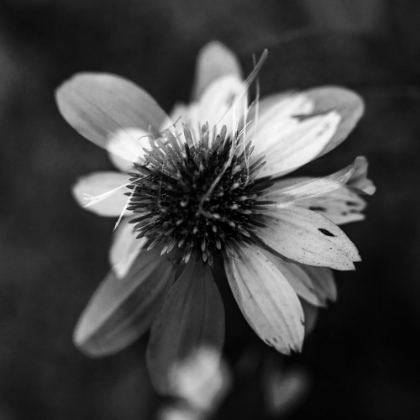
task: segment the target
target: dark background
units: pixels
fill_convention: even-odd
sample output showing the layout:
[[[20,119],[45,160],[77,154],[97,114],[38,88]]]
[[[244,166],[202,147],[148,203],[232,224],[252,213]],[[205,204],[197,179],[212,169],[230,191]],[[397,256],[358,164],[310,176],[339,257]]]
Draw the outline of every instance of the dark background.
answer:
[[[155,409],[163,403],[151,389],[143,361],[147,336],[116,356],[92,361],[76,351],[71,342],[72,330],[87,300],[108,270],[107,254],[114,220],[98,217],[79,208],[72,198],[70,188],[77,177],[95,170],[112,169],[106,154],[74,132],[60,116],[54,103],[53,90],[65,79],[77,71],[106,71],[126,76],[148,90],[168,112],[176,100],[188,100],[197,52],[207,42],[217,38],[238,54],[246,74],[252,69],[252,54],[269,48],[269,58],[260,75],[262,93],[327,84],[340,84],[358,91],[366,101],[366,114],[346,143],[304,170],[308,174],[326,174],[349,163],[356,155],[365,154],[370,162],[370,174],[378,188],[377,194],[368,199],[367,220],[344,228],[357,245],[364,260],[355,272],[337,273],[339,302],[320,312],[315,330],[307,339],[303,353],[283,361],[287,368],[297,366],[309,377],[305,399],[293,411],[278,418],[302,419],[415,420],[420,414],[419,350],[420,316],[420,200],[420,2],[413,0],[96,0],[0,0],[0,260],[0,419],[85,420],[124,420],[153,418]],[[236,380],[217,418],[266,419],[257,368]],[[261,360],[273,356],[247,332],[240,341],[228,340],[226,354],[234,367],[242,347],[255,349]]]

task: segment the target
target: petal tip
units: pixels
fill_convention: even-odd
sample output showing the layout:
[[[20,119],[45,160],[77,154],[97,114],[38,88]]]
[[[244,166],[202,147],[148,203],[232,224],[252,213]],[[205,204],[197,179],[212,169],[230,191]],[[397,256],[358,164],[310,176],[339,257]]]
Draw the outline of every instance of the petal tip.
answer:
[[[295,343],[287,345],[289,350],[288,355],[290,355],[294,353],[301,353],[303,348],[303,337],[302,339]],[[302,327],[303,329],[303,324]]]
[[[101,355],[97,348],[91,345],[89,339],[89,335],[83,325],[83,322],[79,322],[74,331],[72,339],[74,344],[76,348],[86,355],[92,357],[98,357]]]
[[[94,339],[86,328],[83,328],[83,321],[81,325],[77,325],[74,331],[73,336],[73,343],[77,349],[87,356],[93,358],[97,358],[107,356],[112,354],[116,352],[117,350],[114,351],[107,349],[107,347],[100,344],[100,341]]]

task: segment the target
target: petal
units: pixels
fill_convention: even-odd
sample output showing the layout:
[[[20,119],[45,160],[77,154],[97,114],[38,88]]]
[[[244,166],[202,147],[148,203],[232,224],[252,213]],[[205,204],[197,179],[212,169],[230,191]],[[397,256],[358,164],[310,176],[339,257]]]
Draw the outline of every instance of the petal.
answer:
[[[136,237],[138,233],[134,229],[134,224],[129,223],[131,218],[124,218],[114,233],[113,241],[110,249],[109,258],[114,272],[117,277],[122,278],[127,274],[131,266],[139,253],[148,241],[147,237],[143,237],[138,239]]]
[[[322,151],[320,156],[330,151],[339,145],[342,141],[346,139],[364,113],[364,104],[363,100],[357,93],[341,87],[333,86],[328,86],[308,90],[303,93],[314,103],[314,107],[313,111],[315,114],[329,112],[333,110],[341,116],[340,123],[334,135]]]
[[[279,163],[270,171],[269,166],[269,161],[261,173],[262,176],[276,174],[274,170],[278,169],[279,175],[285,174],[297,168],[296,163],[300,166],[326,153],[334,148],[346,138],[362,115],[364,110],[364,106],[362,98],[354,92],[343,88],[331,86],[312,89],[299,93],[284,93],[270,96],[264,99],[249,112],[249,120],[253,120],[246,138],[253,140],[255,144],[254,159],[264,155],[270,155],[270,163],[274,160],[271,156],[273,142],[276,149],[282,151],[281,146],[277,146],[277,140],[282,144],[287,143],[282,137],[287,135],[296,123],[296,117],[304,122],[304,117],[326,115],[333,113],[339,116],[338,121],[331,124],[336,126],[329,138],[325,136],[321,139],[317,139],[316,145],[306,144],[301,140],[298,145],[304,150],[309,147],[305,156],[299,157],[288,156],[291,161]],[[280,155],[281,160],[288,157]],[[321,140],[326,141],[323,145]],[[288,152],[293,153],[293,149]]]
[[[116,172],[106,171],[99,171],[79,178],[76,183],[72,188],[72,192],[74,197],[80,206],[99,215],[113,217],[121,215],[128,201],[128,197],[124,194],[129,191],[126,186],[130,183],[128,175]]]
[[[356,167],[353,175],[352,176],[348,185],[369,195],[373,195],[377,189],[371,180],[367,178],[368,167],[368,163],[367,159],[363,156],[356,157]]]
[[[352,222],[364,220],[365,216],[362,212],[366,206],[366,202],[354,192],[344,185],[343,187],[325,194],[299,201],[297,205],[301,207],[304,207],[323,215],[334,223],[340,225]]]
[[[188,123],[188,115],[190,111],[190,107],[182,103],[176,103],[169,116],[163,121],[161,126],[160,131],[170,130],[175,125],[178,129],[182,129],[182,123]]]
[[[110,136],[108,144],[109,156],[110,159],[115,166],[122,171],[129,172],[133,170],[133,162],[141,163],[143,160],[144,152],[143,148],[148,147],[149,145],[149,136],[146,131],[134,128],[129,128],[122,130],[118,130]],[[129,160],[119,157],[122,155],[129,157],[137,156],[135,160]]]
[[[254,245],[250,245],[248,249],[240,248],[233,250],[233,254],[225,260],[225,269],[229,283],[240,309],[250,325],[265,342],[284,354],[288,354],[292,351],[301,351],[304,334],[303,317],[303,311],[296,293],[282,273],[266,256],[261,249]]]
[[[306,117],[296,117],[285,119],[278,119],[274,118],[268,121],[263,126],[259,121],[256,132],[255,139],[255,148],[252,156],[252,160],[256,160],[264,156],[266,164],[261,170],[258,176],[280,176],[286,174],[311,161],[324,149],[334,135],[340,122],[340,117],[338,113],[334,112]],[[249,139],[249,132],[247,136]]]
[[[216,285],[213,280],[211,270],[200,261],[196,261],[192,257],[185,269],[168,294],[159,316],[153,324],[147,352],[147,362],[153,385],[158,391],[165,394],[176,394],[176,387],[172,377],[182,363],[193,357],[197,350],[204,347],[211,347],[219,353],[224,341],[224,311],[220,295]]]
[[[175,273],[173,265],[165,258],[160,256],[160,250],[156,249],[149,251],[141,252],[134,262],[125,278],[121,279],[111,270],[94,294],[80,318],[74,333],[74,342],[82,351],[92,356],[100,356],[117,352],[133,342],[148,329],[161,306],[163,299],[174,279]]]
[[[277,202],[276,206],[299,205],[302,201],[323,196],[329,193],[342,188],[352,176],[356,167],[356,161],[351,165],[326,177],[314,178],[293,178],[284,180],[282,179],[278,180],[270,189],[270,193],[264,196],[264,199],[273,200]]]
[[[226,124],[228,136],[233,134],[236,130],[239,122],[247,108],[247,89],[246,85],[239,77],[232,75],[227,75],[216,80],[204,91],[198,103],[195,112],[189,115],[190,120],[189,123],[192,128],[195,129],[208,122],[211,132],[218,134],[223,126]]]
[[[362,212],[366,206],[365,200],[358,196],[357,192],[366,193],[373,193],[375,189],[374,185],[367,177],[367,160],[363,157],[357,157],[353,164],[341,170],[326,177],[320,178],[312,178],[306,177],[282,179],[277,180],[274,185],[269,188],[272,192],[264,196],[264,199],[273,200],[280,206],[292,205],[307,208],[323,215],[336,224],[343,224],[363,220],[365,217]]]
[[[313,330],[316,324],[319,312],[319,308],[306,302],[307,301],[303,300],[301,302],[304,313],[305,321],[305,336],[308,336]]]
[[[329,268],[308,266],[294,262],[278,255],[276,256],[264,250],[264,253],[270,260],[282,273],[298,295],[305,300],[315,306],[326,306],[328,300],[334,301],[337,295],[336,288],[332,272]]]
[[[307,115],[311,114],[314,108],[314,103],[303,93],[283,93],[267,96],[257,103],[253,105],[249,111],[247,120],[251,123],[248,133],[249,138],[254,139],[258,130],[263,126],[269,125],[274,120],[287,120],[300,115]],[[258,151],[258,145],[256,145],[257,149]]]
[[[252,159],[256,159],[256,156],[260,157],[264,155],[268,152],[270,145],[265,143],[268,134],[275,143],[276,139],[281,137],[282,130],[286,130],[289,124],[296,124],[295,116],[308,115],[313,111],[314,103],[302,93],[281,93],[266,97],[252,105],[248,111],[247,118],[248,125],[246,128],[246,141],[251,140],[254,144],[254,153]]]
[[[130,138],[130,130],[137,129],[147,132],[157,133],[166,116],[164,112],[150,95],[138,86],[124,78],[109,74],[101,73],[79,73],[61,85],[56,92],[56,100],[61,113],[68,123],[82,135],[97,145],[131,162],[136,162],[141,151],[141,145],[134,152],[131,147],[125,148],[120,140],[122,131]],[[136,137],[131,136],[135,142]]]
[[[317,267],[305,265],[299,265],[302,269],[309,277],[311,281],[314,288],[316,289],[318,298],[325,303],[329,301],[335,302],[337,298],[337,288],[334,280],[334,276],[332,270],[328,268],[324,267]]]
[[[224,45],[217,41],[213,41],[204,46],[199,53],[196,66],[194,86],[192,95],[193,99],[198,99],[210,84],[219,78],[230,74],[235,76],[240,79],[242,76],[240,65],[235,55]]]
[[[325,300],[320,297],[309,276],[302,268],[302,265],[293,262],[282,257],[273,255],[267,251],[263,251],[264,255],[271,261],[287,280],[297,294],[299,296],[315,306],[325,306]]]
[[[360,261],[360,257],[356,248],[342,230],[325,217],[315,212],[299,207],[286,207],[268,211],[262,217],[267,227],[258,230],[257,235],[262,241],[276,252],[295,261],[309,265],[329,267],[339,270],[349,270],[354,269],[353,261]]]

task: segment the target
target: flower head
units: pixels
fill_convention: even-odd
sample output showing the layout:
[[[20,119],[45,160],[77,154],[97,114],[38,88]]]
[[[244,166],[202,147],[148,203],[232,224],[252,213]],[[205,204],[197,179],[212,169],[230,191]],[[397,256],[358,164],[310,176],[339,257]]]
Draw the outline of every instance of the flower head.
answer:
[[[151,335],[148,348],[148,364],[153,382],[161,392],[172,392],[169,376],[172,367],[187,359],[198,348],[206,345],[220,351],[224,338],[224,309],[214,277],[223,270],[242,313],[256,333],[268,344],[285,354],[301,350],[304,334],[304,317],[299,297],[316,306],[323,306],[328,299],[335,300],[336,290],[330,269],[351,270],[360,258],[355,246],[337,225],[361,219],[365,203],[357,193],[374,193],[374,186],[367,178],[367,162],[362,156],[342,170],[322,178],[282,178],[287,174],[332,149],[345,139],[363,113],[363,101],[354,93],[338,87],[317,88],[302,92],[274,95],[248,104],[249,81],[243,81],[238,63],[233,54],[221,44],[211,43],[200,52],[193,101],[189,106],[177,105],[170,118],[145,91],[125,79],[107,74],[78,74],[57,89],[57,102],[62,115],[79,133],[111,153],[120,173],[96,173],[80,180],[74,188],[75,198],[87,208],[104,216],[124,216],[116,231],[110,254],[112,269],[92,298],[75,331],[75,343],[90,355],[110,354],[125,347],[151,327]]]

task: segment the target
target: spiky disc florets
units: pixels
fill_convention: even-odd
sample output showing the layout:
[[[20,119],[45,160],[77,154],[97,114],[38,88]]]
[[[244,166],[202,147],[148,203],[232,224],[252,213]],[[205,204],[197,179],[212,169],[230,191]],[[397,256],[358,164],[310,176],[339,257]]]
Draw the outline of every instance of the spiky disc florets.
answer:
[[[218,251],[226,253],[236,241],[249,242],[252,238],[251,230],[263,226],[259,220],[258,211],[262,203],[258,199],[266,187],[267,182],[256,182],[255,177],[264,164],[262,158],[250,164],[250,158],[253,148],[250,141],[246,145],[238,134],[232,139],[226,135],[227,131],[226,126],[216,135],[210,133],[208,125],[203,125],[199,141],[195,141],[189,128],[184,126],[185,143],[178,136],[168,131],[159,138],[150,140],[150,150],[145,150],[145,164],[135,166],[138,172],[132,174],[129,210],[140,215],[131,220],[139,234],[138,238],[145,236],[150,237],[149,250],[160,243],[162,254],[174,251],[180,261],[187,262],[194,251],[206,262],[212,265],[214,253]]]

